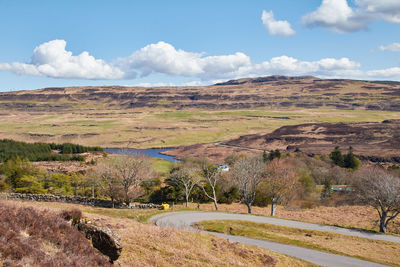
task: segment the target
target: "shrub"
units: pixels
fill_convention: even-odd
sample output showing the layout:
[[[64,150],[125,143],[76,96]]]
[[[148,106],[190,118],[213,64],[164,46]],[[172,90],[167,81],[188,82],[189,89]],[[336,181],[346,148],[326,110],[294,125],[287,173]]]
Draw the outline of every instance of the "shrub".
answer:
[[[40,211],[30,207],[26,208],[0,203],[0,236],[0,262],[3,261],[3,266],[112,266],[106,257],[102,255],[95,249],[90,244],[82,234],[72,227],[59,215],[46,211]],[[78,211],[71,211],[71,216],[77,216]]]

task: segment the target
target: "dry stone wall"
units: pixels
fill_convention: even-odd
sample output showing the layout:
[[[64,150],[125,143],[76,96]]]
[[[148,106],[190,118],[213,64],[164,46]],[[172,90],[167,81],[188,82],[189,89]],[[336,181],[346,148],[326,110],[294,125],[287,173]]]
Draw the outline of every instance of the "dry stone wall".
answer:
[[[112,202],[109,200],[105,200],[92,198],[88,198],[75,196],[61,196],[55,195],[33,194],[6,193],[4,193],[2,198],[10,199],[27,200],[33,201],[52,202],[59,202],[79,204],[100,207],[108,208],[112,208]],[[162,207],[160,205],[150,203],[148,204],[141,204],[135,205],[135,208],[142,209],[151,209],[156,208],[158,209]],[[121,203],[114,203],[114,208],[128,208],[127,206]]]

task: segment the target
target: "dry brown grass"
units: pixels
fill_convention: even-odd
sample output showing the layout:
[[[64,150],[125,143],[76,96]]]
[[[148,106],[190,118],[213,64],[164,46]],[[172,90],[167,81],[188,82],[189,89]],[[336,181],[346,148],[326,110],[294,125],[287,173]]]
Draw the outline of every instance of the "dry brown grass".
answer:
[[[84,215],[89,217],[108,227],[121,236],[121,240],[124,246],[121,256],[119,260],[122,266],[313,266],[312,264],[268,250],[227,241],[227,240],[196,232],[166,228],[162,228],[137,222],[123,216],[119,219],[117,214],[112,212],[113,210],[109,209],[114,217],[106,216],[102,210],[101,215],[93,213],[84,213]],[[21,207],[30,207],[35,206],[38,210],[48,208],[55,210],[68,209],[82,206],[73,204],[59,203],[29,202],[15,201],[6,201],[14,203]]]
[[[316,208],[291,210],[279,205],[276,211],[276,217],[281,218],[320,224],[331,225],[349,228],[355,228],[375,231],[379,231],[378,222],[378,214],[374,208],[366,206],[347,206],[331,207],[321,206]],[[67,209],[72,206],[77,207],[84,212],[92,214],[104,215],[116,218],[126,218],[133,219],[133,214],[131,210],[115,209],[102,208],[73,204],[45,202],[33,202],[17,201],[22,205],[28,205],[43,206],[55,209]],[[218,204],[220,212],[242,213],[247,214],[247,208],[244,204],[235,203],[231,204]],[[136,210],[135,219],[144,223],[151,216],[161,212],[156,210]],[[270,206],[266,207],[258,207],[254,206],[252,209],[254,215],[270,216]],[[397,217],[389,226],[389,232],[397,234],[400,233],[400,217]],[[200,204],[200,210],[205,211],[216,211],[212,203],[207,204]],[[183,204],[171,206],[171,211],[187,210]],[[188,210],[197,210],[197,203],[189,203]]]
[[[349,228],[356,228],[375,231],[379,231],[378,219],[379,219],[377,211],[374,208],[366,206],[349,206],[329,207],[321,206],[316,208],[293,210],[286,209],[282,206],[279,206],[276,211],[276,217],[319,224],[331,225]],[[247,213],[247,207],[244,205],[236,203],[232,204],[219,204],[219,211],[238,213]],[[253,214],[266,216],[270,214],[270,207],[252,207]],[[389,232],[394,233],[400,233],[400,217],[397,217],[389,226]],[[201,204],[199,209],[204,210],[211,211],[215,210],[213,204]],[[194,208],[198,205],[193,203],[190,207]]]
[[[242,221],[218,220],[216,221],[206,221],[198,223],[201,229],[248,237],[252,238],[263,239],[281,243],[325,251],[332,253],[361,258],[363,259],[393,266],[400,266],[400,244],[391,242],[355,237],[318,231],[306,230],[266,224]]]

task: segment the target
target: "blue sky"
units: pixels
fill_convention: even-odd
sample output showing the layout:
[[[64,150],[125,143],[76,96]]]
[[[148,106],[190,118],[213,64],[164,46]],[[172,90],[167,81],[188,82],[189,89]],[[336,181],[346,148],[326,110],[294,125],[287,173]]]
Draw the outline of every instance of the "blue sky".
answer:
[[[168,1],[98,1],[24,1],[0,0],[0,91],[5,91],[60,86],[97,85],[202,85],[236,78],[279,74],[362,79],[400,80],[400,0],[270,0]]]

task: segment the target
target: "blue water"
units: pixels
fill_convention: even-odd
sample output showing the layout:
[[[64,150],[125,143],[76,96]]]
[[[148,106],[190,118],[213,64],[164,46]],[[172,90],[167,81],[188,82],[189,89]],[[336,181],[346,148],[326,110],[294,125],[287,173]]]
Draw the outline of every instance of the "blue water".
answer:
[[[170,150],[172,149],[143,149],[123,148],[105,148],[104,151],[108,153],[125,155],[138,156],[142,155],[143,156],[147,156],[151,158],[157,158],[173,162],[175,162],[180,161],[171,156],[165,155],[159,153]]]

